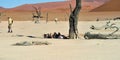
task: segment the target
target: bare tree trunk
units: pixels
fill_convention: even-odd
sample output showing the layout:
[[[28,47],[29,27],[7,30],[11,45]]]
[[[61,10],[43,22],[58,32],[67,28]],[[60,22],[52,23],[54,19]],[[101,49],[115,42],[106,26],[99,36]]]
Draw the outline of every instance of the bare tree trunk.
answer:
[[[77,27],[78,23],[78,15],[80,11],[81,7],[81,0],[76,0],[76,7],[75,8],[71,13],[69,20],[69,38],[72,39],[77,39],[78,37],[78,31]],[[70,6],[70,8],[71,8],[71,7]]]
[[[48,21],[48,13],[47,11],[46,18],[46,24]]]
[[[0,24],[1,22],[2,12],[0,12]]]
[[[35,20],[35,23],[39,23],[41,16],[41,7],[37,7],[39,8],[32,6],[34,8],[37,15],[36,17],[33,13],[33,17],[34,16],[33,18],[38,18]]]

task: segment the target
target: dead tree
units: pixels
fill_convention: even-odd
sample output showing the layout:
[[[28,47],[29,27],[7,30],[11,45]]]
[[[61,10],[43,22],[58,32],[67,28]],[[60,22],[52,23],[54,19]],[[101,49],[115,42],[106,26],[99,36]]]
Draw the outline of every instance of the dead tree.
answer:
[[[72,6],[69,2],[70,12],[71,14],[72,12]]]
[[[1,22],[1,17],[3,16],[3,12],[0,12],[0,24]]]
[[[108,34],[100,33],[94,34],[96,33],[91,33],[89,32],[85,33],[84,38],[87,39],[120,39],[119,36],[120,38],[120,34],[114,34],[119,31],[119,29],[117,26],[116,27],[114,23],[113,23],[109,25],[110,21],[108,22],[107,23],[107,24],[104,28],[106,29],[104,30],[109,29],[115,29],[115,31],[113,31],[113,32]]]
[[[70,15],[69,20],[69,39],[77,39],[78,37],[78,31],[77,27],[78,23],[78,15],[81,9],[81,0],[76,0],[76,7],[75,8]]]
[[[87,39],[120,39],[120,34],[114,34],[119,31],[119,28],[116,26],[110,26],[112,27],[107,27],[113,29],[115,28],[116,30],[111,33],[107,34],[97,33],[98,34],[87,32],[85,33],[84,38]]]
[[[1,24],[1,19],[2,13],[0,11],[0,22]]]
[[[69,17],[70,15],[70,14],[66,12],[64,17],[65,17],[65,21],[68,19],[66,17]],[[69,2],[70,12],[71,14],[72,12],[72,7],[70,3]]]
[[[48,21],[48,13],[47,11],[46,18],[46,24]]]
[[[65,21],[67,20],[66,15],[64,15]]]
[[[65,21],[68,19],[66,18],[70,16],[70,14],[66,11],[64,17],[65,17]],[[72,6],[69,2],[69,5],[70,13],[72,13]],[[67,10],[68,8],[65,9]]]
[[[41,16],[41,7],[37,7],[39,8],[32,6],[35,10],[36,14],[36,16],[33,12],[33,18],[32,16],[33,20],[34,21],[36,22],[34,23],[39,23]]]

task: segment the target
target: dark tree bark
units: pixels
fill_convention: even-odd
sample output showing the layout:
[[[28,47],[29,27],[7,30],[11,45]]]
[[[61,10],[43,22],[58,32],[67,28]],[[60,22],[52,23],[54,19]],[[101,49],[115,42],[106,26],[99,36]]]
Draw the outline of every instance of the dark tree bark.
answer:
[[[3,15],[3,12],[0,12],[0,22],[1,24],[1,19]]]
[[[1,19],[2,13],[0,11],[0,22],[1,24]]]
[[[37,15],[35,16],[33,13],[33,21],[35,17],[36,18],[37,18],[35,21],[35,23],[39,23],[40,19],[41,17],[42,19],[41,14],[41,7],[38,7],[38,8],[34,6],[31,6],[34,8]]]
[[[46,18],[46,24],[48,21],[48,13],[47,11]]]
[[[76,39],[80,36],[78,36],[78,31],[77,27],[78,23],[78,15],[81,9],[81,0],[76,0],[76,5],[75,9],[71,12],[69,19],[69,39]]]

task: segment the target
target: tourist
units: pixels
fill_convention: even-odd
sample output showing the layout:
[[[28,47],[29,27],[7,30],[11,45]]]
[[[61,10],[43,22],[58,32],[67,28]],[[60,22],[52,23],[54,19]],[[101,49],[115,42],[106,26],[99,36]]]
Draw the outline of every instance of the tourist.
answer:
[[[13,19],[10,17],[8,17],[8,33],[12,33],[13,32],[12,29]]]

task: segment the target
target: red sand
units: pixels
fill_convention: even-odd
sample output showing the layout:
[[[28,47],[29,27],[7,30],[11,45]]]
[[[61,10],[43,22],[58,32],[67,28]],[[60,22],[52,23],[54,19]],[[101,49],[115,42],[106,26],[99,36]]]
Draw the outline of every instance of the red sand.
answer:
[[[120,0],[112,0],[102,5],[101,6],[94,9],[91,11],[120,11],[120,7],[119,9],[120,3],[119,4]]]

